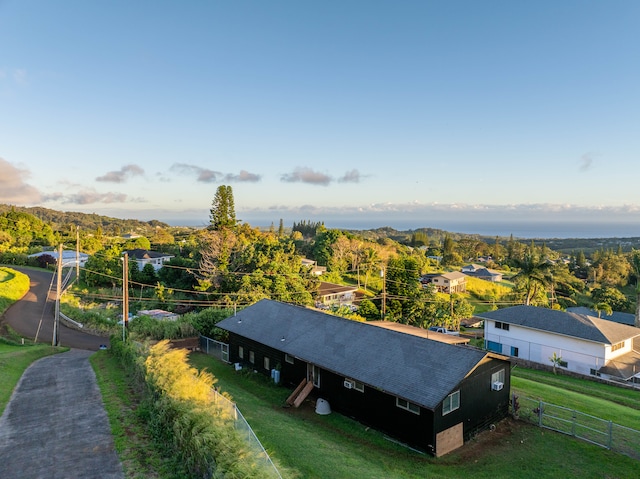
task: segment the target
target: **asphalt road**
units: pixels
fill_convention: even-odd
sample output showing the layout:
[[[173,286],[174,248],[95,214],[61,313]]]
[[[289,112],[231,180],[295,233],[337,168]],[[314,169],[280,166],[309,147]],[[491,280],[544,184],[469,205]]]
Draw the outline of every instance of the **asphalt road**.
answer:
[[[67,352],[46,357],[35,362],[24,372],[0,420],[0,479],[124,479],[123,467],[115,451],[108,419],[89,359],[91,351],[73,349]]]
[[[53,339],[54,312],[55,308],[55,291],[54,274],[51,272],[14,266],[8,266],[27,275],[30,279],[30,289],[24,297],[12,305],[4,314],[0,321],[8,325],[22,336],[32,339],[37,338],[37,342],[51,344]],[[74,348],[95,351],[103,344],[109,345],[108,338],[89,334],[66,326],[60,321],[59,334],[59,345]]]

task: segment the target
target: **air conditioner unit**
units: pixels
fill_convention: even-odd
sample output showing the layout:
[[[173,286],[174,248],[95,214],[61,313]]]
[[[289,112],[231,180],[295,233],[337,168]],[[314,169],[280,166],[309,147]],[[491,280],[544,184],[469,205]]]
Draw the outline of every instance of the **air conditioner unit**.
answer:
[[[350,389],[352,389],[354,386],[353,382],[349,380],[345,380],[343,384],[345,388]]]
[[[497,391],[498,391],[502,390],[504,386],[503,382],[499,382],[497,381],[492,384],[492,390]]]

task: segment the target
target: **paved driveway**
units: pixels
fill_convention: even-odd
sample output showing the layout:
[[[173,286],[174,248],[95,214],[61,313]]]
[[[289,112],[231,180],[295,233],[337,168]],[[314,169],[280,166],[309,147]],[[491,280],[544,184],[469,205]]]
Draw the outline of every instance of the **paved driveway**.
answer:
[[[87,478],[114,479],[124,479],[122,466],[115,452],[109,424],[95,376],[88,359],[92,352],[84,350],[72,350],[67,352],[43,358],[32,364],[24,373],[0,420],[0,479],[83,479]]]
[[[21,335],[33,339],[37,336],[38,342],[51,344],[53,337],[53,329],[55,290],[55,283],[51,289],[54,276],[52,272],[8,265],[9,268],[19,271],[29,276],[30,280],[30,289],[23,298],[12,305],[3,315],[2,320]],[[59,341],[61,346],[90,350],[94,351],[98,350],[101,344],[109,344],[108,338],[93,335],[67,327],[61,321],[59,332]]]

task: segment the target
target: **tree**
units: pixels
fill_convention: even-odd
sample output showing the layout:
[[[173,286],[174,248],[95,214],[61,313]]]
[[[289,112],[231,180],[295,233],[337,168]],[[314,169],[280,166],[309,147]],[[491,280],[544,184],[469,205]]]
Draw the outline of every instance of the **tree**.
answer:
[[[633,249],[631,253],[629,261],[632,270],[636,280],[635,292],[636,296],[635,321],[634,322],[635,327],[640,327],[640,250]]]
[[[614,311],[625,311],[628,307],[628,299],[622,292],[615,288],[609,287],[603,288],[596,288],[591,291],[591,295],[592,299],[596,305],[607,305]]]
[[[209,229],[220,230],[225,228],[232,229],[236,227],[237,219],[236,221],[233,193],[231,186],[221,185],[217,189],[210,211],[210,225]]]
[[[556,368],[562,364],[562,357],[555,352],[554,352],[552,356],[549,359],[552,364],[553,368],[553,373],[556,374]]]
[[[610,305],[606,303],[597,303],[593,305],[593,310],[597,312],[598,314],[598,318],[601,318],[601,313],[604,312],[605,314],[610,316],[613,312],[613,311]]]
[[[532,244],[522,260],[514,261],[520,270],[513,278],[513,281],[516,285],[518,290],[523,291],[525,296],[525,304],[530,305],[532,301],[540,291],[544,291],[548,285],[552,284],[552,278],[550,272],[552,265],[545,259],[540,259],[536,253]]]

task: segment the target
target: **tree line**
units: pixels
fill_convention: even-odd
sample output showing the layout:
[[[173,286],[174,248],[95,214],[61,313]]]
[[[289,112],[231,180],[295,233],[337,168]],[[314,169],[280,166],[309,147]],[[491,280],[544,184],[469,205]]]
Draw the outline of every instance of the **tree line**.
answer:
[[[327,228],[324,223],[305,220],[294,223],[289,233],[285,234],[282,219],[278,230],[263,231],[236,219],[232,187],[220,186],[213,200],[208,228],[173,228],[157,224],[144,236],[126,239],[106,232],[99,226],[92,230],[70,228],[68,222],[49,223],[31,214],[11,208],[0,214],[0,263],[15,264],[26,259],[26,254],[62,243],[73,249],[78,239],[81,251],[91,255],[81,273],[81,284],[92,289],[106,288],[105,297],[115,297],[122,286],[122,251],[135,248],[152,249],[175,256],[158,271],[149,265],[140,271],[135,263],[130,264],[131,293],[146,305],[186,310],[214,304],[223,307],[243,306],[264,298],[304,305],[315,304],[320,281],[356,285],[361,293],[359,313],[341,312],[361,320],[383,318],[423,327],[434,324],[454,326],[474,312],[474,302],[492,303],[490,307],[519,303],[558,308],[586,306],[602,311],[636,312],[640,258],[638,250],[625,251],[621,248],[602,248],[586,254],[582,249],[568,254],[552,249],[543,241],[523,241],[513,238],[482,238],[476,235],[460,235],[433,229],[416,231],[394,239],[392,229],[378,229],[374,238],[371,233]],[[487,267],[499,270],[509,278],[510,286],[476,298],[469,295],[444,295],[423,286],[419,280],[426,273],[453,271],[481,257]],[[307,258],[326,268],[326,273],[319,278],[302,262]]]

